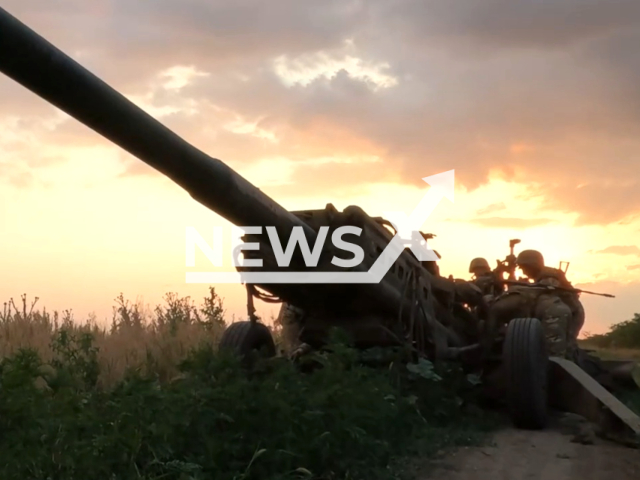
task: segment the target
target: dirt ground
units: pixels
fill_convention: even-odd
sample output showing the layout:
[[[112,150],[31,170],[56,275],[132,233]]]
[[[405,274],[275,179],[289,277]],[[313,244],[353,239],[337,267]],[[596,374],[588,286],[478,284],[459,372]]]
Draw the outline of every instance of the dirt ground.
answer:
[[[471,480],[491,478],[497,480],[523,480],[527,479],[544,480],[603,480],[607,479],[624,480],[640,480],[640,450],[617,445],[597,438],[586,422],[579,417],[564,415],[555,419],[553,425],[545,431],[526,431],[507,429],[498,432],[494,435],[490,446],[463,448],[447,454],[428,469],[430,474],[421,476],[418,480]]]

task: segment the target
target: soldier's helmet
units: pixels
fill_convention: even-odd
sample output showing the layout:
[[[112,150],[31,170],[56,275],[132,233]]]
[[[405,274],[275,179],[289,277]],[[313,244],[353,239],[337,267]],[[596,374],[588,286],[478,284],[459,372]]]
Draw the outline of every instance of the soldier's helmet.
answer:
[[[470,263],[469,269],[469,273],[473,273],[477,270],[479,269],[483,269],[491,272],[491,268],[488,262],[485,258],[483,258],[477,257],[479,258],[474,258]]]
[[[531,268],[540,269],[544,267],[544,260],[543,256],[539,251],[535,250],[524,250],[520,252],[516,259],[516,264],[520,267],[529,267]]]

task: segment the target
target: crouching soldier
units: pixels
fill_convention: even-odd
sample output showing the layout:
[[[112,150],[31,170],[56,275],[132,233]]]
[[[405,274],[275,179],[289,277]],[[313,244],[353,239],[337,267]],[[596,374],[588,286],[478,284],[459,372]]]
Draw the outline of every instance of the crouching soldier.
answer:
[[[541,294],[539,290],[530,289],[531,295],[535,295],[535,303],[534,314],[542,323],[545,330],[550,355],[572,358],[574,350],[577,346],[577,337],[584,322],[584,310],[576,292],[557,290],[545,291]],[[516,263],[528,278],[539,284],[573,289],[572,285],[561,270],[545,266],[542,254],[535,250],[524,250],[517,256]]]

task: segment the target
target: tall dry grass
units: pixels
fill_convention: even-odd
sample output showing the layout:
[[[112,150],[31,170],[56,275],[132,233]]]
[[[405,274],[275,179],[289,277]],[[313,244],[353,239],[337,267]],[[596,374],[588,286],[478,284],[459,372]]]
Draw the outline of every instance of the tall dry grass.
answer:
[[[63,331],[69,332],[72,337],[79,338],[88,334],[92,337],[92,346],[96,348],[100,370],[98,385],[105,387],[116,384],[130,369],[157,374],[160,380],[168,380],[177,374],[177,366],[191,350],[204,344],[216,345],[226,325],[223,302],[212,287],[199,306],[189,298],[170,293],[164,296],[164,304],[151,309],[138,302],[133,303],[123,298],[122,293],[115,301],[111,325],[107,327],[99,326],[94,317],[81,321],[75,318],[70,310],[49,312],[44,308],[37,308],[38,297],[30,302],[25,294],[17,304],[13,299],[4,303],[0,318],[0,357],[12,356],[21,348],[32,348],[38,352],[43,361],[50,362],[56,355],[53,339]]]
[[[218,352],[214,348],[225,326],[223,305],[213,289],[198,307],[189,299],[167,294],[163,305],[151,310],[118,297],[111,326],[98,326],[94,319],[78,323],[69,312],[50,313],[23,297],[21,303],[7,302],[0,323],[0,423],[0,480],[43,478],[199,479],[240,480],[244,479],[361,478],[372,480],[395,480],[408,455],[416,453],[422,458],[450,446],[475,444],[496,422],[485,413],[468,408],[477,391],[462,370],[447,365],[435,366],[426,361],[404,369],[401,354],[394,353],[383,368],[372,368],[359,361],[364,358],[336,335],[326,352],[311,354],[305,360],[316,366],[301,376],[300,365],[285,361],[258,362],[250,373],[238,359]],[[383,352],[374,349],[367,354],[382,359]],[[129,375],[131,369],[141,370],[141,375]]]

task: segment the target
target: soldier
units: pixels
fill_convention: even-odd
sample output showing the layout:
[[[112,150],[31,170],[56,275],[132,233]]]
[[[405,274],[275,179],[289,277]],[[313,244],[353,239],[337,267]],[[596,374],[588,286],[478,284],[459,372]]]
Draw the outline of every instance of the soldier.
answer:
[[[469,273],[473,274],[472,283],[479,287],[484,295],[492,295],[495,282],[494,276],[489,264],[485,258],[478,257],[473,259],[470,263],[469,269]]]
[[[469,273],[473,273],[476,278],[485,275],[491,272],[490,266],[488,262],[485,258],[478,257],[473,259],[470,263],[469,269]]]
[[[551,355],[566,356],[577,346],[577,336],[584,323],[584,309],[576,293],[559,291],[551,291],[536,295],[536,300],[535,314],[542,322],[546,332]],[[567,288],[574,288],[561,270],[545,266],[542,254],[535,250],[524,250],[517,256],[516,263],[522,270],[525,275],[536,283]]]

